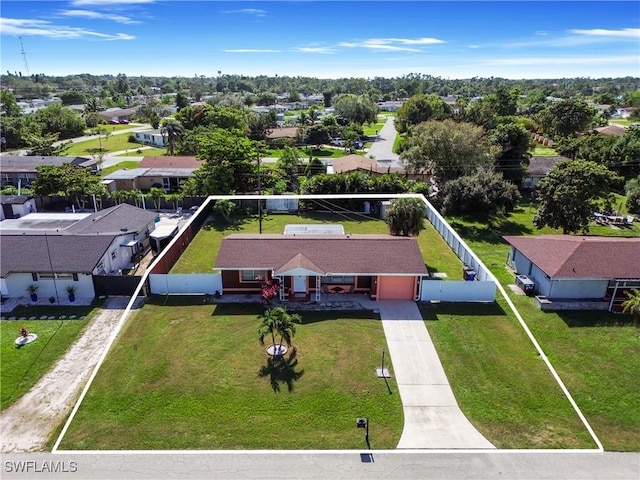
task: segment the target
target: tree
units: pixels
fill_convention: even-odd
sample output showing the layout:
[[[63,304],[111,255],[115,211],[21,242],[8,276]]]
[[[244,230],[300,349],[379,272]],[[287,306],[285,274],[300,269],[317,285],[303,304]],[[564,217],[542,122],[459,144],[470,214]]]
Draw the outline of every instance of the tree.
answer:
[[[539,113],[538,120],[545,132],[555,137],[566,137],[586,130],[591,124],[595,116],[596,110],[588,105],[583,99],[568,99],[556,102],[548,106]]]
[[[58,104],[53,104],[39,110],[32,114],[35,120],[42,125],[42,133],[47,134],[58,134],[60,139],[67,139],[82,136],[87,125],[81,115]]]
[[[628,181],[625,185],[625,190],[627,198],[626,202],[626,206],[629,213],[640,214],[640,175],[638,177]]]
[[[6,90],[0,90],[0,96],[1,110],[6,117],[16,117],[20,115],[21,111],[19,105],[18,105],[14,95],[10,92]]]
[[[430,120],[442,120],[451,116],[453,112],[450,106],[446,104],[442,98],[436,95],[419,94],[412,97],[401,105],[396,114],[395,126],[399,133],[405,133],[412,126]]]
[[[400,236],[417,236],[423,228],[423,220],[425,216],[425,206],[424,202],[417,198],[399,198],[392,201],[388,211],[387,223],[388,223],[391,235]]]
[[[179,121],[174,118],[169,117],[162,119],[161,123],[162,127],[161,127],[160,131],[165,141],[168,146],[168,152],[169,156],[173,156],[175,151],[175,144],[178,138],[182,136],[183,132],[183,128]]]
[[[486,216],[492,215],[498,212],[512,212],[521,196],[516,186],[503,178],[501,174],[490,170],[480,169],[474,174],[458,178],[446,183],[441,191],[441,195],[443,199],[443,208],[447,214],[464,214]]]
[[[624,291],[625,295],[629,298],[622,303],[623,310],[621,311],[624,313],[628,313],[632,314],[636,323],[640,318],[640,289],[631,289],[631,291],[627,290]]]
[[[86,99],[85,94],[73,89],[66,92],[61,93],[59,96],[62,101],[62,105],[81,105],[85,103]]]
[[[223,218],[226,223],[230,222],[231,215],[234,210],[236,206],[234,202],[228,199],[218,199],[215,203],[213,209],[215,213]]]
[[[271,110],[267,112],[256,114],[252,113],[248,115],[247,120],[248,133],[247,136],[252,140],[266,140],[267,136],[277,124],[276,123],[277,118],[275,110]]]
[[[163,189],[161,188],[155,187],[151,187],[149,191],[149,195],[153,201],[154,203],[154,207],[158,212],[160,209],[161,203],[163,199],[164,197],[165,199],[165,193]]]
[[[492,131],[489,138],[491,143],[499,147],[501,152],[496,160],[495,165],[496,170],[501,173],[504,177],[517,185],[521,184],[524,173],[524,167],[528,162],[528,152],[530,147],[531,139],[530,133],[520,124],[512,123],[501,123]]]
[[[558,163],[538,185],[538,193],[540,201],[540,205],[533,221],[537,228],[548,226],[552,228],[561,228],[564,234],[579,232],[588,232],[590,220],[594,211],[599,210],[599,204],[604,200],[611,203],[611,186],[622,181],[619,177],[605,167],[594,162],[579,160],[571,160]]]
[[[329,133],[329,129],[325,126],[321,124],[316,124],[311,126],[306,130],[305,139],[305,143],[319,147],[323,144],[328,144],[331,140]]]
[[[186,94],[182,92],[178,92],[175,98],[175,104],[177,108],[178,111],[188,106],[189,106],[189,100]]]
[[[439,182],[443,184],[450,180],[473,173],[480,167],[488,167],[492,165],[498,151],[496,147],[489,144],[481,127],[462,122],[458,123],[449,119],[442,121],[432,121],[424,122],[414,127],[405,139],[402,152],[399,156],[408,163],[408,168],[415,172],[430,170]]]
[[[59,166],[45,165],[37,167],[38,176],[32,185],[34,191],[37,195],[48,196],[59,196],[66,197],[69,201],[73,201],[81,209],[85,207],[87,196],[100,191],[101,179],[99,176],[93,174],[88,168],[69,163],[65,163]]]
[[[365,123],[375,123],[377,120],[378,106],[366,95],[357,96],[352,94],[346,94],[340,96],[335,102],[334,106],[336,115],[343,118],[350,123],[355,123],[361,125]]]
[[[32,134],[28,134],[24,137],[29,147],[28,155],[33,156],[63,156],[71,146],[71,142],[58,142],[58,134],[44,134],[38,135]]]
[[[283,341],[287,346],[291,346],[292,340],[296,331],[295,324],[300,323],[301,319],[300,315],[288,313],[285,307],[277,307],[265,310],[265,312],[259,316],[261,323],[259,327],[258,332],[260,343],[264,345],[264,341],[266,337],[271,337],[272,343],[276,348],[274,348],[274,356],[281,356]],[[280,342],[276,346],[276,335],[280,336]]]
[[[276,164],[277,167],[282,170],[286,177],[286,181],[288,186],[288,191],[296,192],[299,186],[298,181],[298,168],[300,164],[300,158],[298,150],[295,148],[285,146],[281,155]]]

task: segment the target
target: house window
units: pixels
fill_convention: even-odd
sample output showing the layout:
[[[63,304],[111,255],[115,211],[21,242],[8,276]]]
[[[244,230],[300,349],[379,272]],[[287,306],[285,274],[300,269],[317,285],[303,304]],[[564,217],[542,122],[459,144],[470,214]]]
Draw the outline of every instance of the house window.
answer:
[[[241,270],[241,282],[255,282],[258,278],[262,279],[266,279],[266,272],[263,270]]]
[[[111,259],[114,260],[116,259],[116,252],[115,250],[111,252]]]
[[[61,279],[71,279],[73,278],[73,274],[71,273],[57,273],[56,276],[56,278]]]
[[[321,284],[355,284],[355,276],[339,276],[328,276],[321,279]]]
[[[38,274],[40,279],[51,279],[55,278],[55,274],[51,272],[42,272]]]

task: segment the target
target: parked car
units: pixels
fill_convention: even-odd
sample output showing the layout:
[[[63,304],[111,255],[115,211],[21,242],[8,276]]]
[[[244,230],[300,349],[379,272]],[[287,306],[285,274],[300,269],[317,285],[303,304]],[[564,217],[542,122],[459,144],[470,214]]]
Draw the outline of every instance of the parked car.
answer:
[[[119,121],[116,119],[111,119],[110,121],[109,119],[109,124],[119,124]]]
[[[118,122],[121,124],[129,124],[129,120],[126,119],[122,119]]]

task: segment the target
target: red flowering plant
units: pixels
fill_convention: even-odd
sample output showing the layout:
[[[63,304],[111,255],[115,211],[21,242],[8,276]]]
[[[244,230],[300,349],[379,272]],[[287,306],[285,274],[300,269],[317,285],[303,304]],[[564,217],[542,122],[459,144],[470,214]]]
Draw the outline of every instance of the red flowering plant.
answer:
[[[267,280],[257,277],[256,280],[260,281],[261,296],[262,302],[265,306],[271,304],[271,299],[275,298],[278,294],[280,289],[280,284],[277,279]]]

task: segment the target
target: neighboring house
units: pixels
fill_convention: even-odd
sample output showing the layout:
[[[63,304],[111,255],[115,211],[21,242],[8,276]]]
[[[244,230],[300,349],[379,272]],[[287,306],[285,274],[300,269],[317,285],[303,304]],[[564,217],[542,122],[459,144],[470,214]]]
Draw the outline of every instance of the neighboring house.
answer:
[[[37,211],[35,200],[31,197],[23,195],[0,195],[0,203],[1,207],[0,214],[0,221],[7,219],[15,219]]]
[[[636,109],[633,107],[625,107],[623,108],[619,108],[614,112],[613,116],[616,117],[620,118],[625,119],[629,118],[633,113]]]
[[[109,274],[119,274],[125,269],[133,267],[144,251],[149,248],[149,237],[155,226],[156,213],[140,209],[127,204],[122,204],[92,214],[46,213],[33,213],[19,219],[0,222],[0,246],[1,266],[0,290],[3,298],[15,298],[28,297],[27,286],[33,284],[38,286],[38,296],[45,299],[51,297],[66,298],[65,288],[70,285],[76,287],[76,297],[93,298],[95,293],[93,276]]]
[[[377,103],[377,105],[380,111],[396,112],[399,108],[403,105],[404,101],[382,101]]]
[[[108,121],[113,121],[118,122],[124,120],[131,121],[136,113],[139,107],[134,107],[125,109],[117,108],[112,108],[102,111],[96,113],[103,118]]]
[[[299,129],[296,127],[283,127],[281,128],[274,128],[267,134],[266,139],[267,143],[272,144],[278,139],[287,138],[294,140],[298,139],[298,135]]]
[[[599,308],[611,311],[619,311],[620,305],[626,298],[624,290],[632,288],[640,288],[640,238],[558,235],[541,235],[537,236],[507,236],[503,237],[511,246],[507,263],[520,275],[528,275],[535,283],[535,293],[551,300],[569,300],[570,309],[581,309],[580,301],[594,301],[602,303]],[[588,308],[594,307],[589,303]]]
[[[60,166],[67,163],[90,168],[93,173],[97,172],[98,160],[82,157],[48,156],[16,156],[4,155],[0,157],[0,172],[1,186],[4,187],[9,185],[17,187],[19,183],[24,187],[30,185],[32,181],[37,178],[37,167],[47,165]]]
[[[624,127],[617,125],[608,125],[603,127],[599,127],[594,130],[601,135],[610,136],[621,136],[625,135],[626,131]]]
[[[404,174],[406,170],[402,167],[394,167],[381,165],[374,159],[367,157],[354,154],[350,154],[343,157],[334,158],[330,160],[331,164],[327,168],[328,173],[349,173],[357,171],[368,174],[375,175],[381,175],[389,173],[393,173]]]
[[[524,175],[522,181],[522,189],[535,189],[541,179],[545,177],[552,169],[556,164],[562,161],[570,160],[569,158],[562,156],[536,156],[531,157],[527,171]]]
[[[420,298],[421,278],[428,275],[416,238],[383,235],[307,234],[255,235],[235,234],[223,238],[214,267],[222,272],[223,293],[260,293],[260,279],[277,279],[281,285],[280,300],[319,300],[322,293],[358,293],[369,294],[372,299],[405,299],[414,300]]]
[[[137,131],[133,133],[133,135],[136,141],[144,144],[159,147],[165,147],[165,137],[161,133],[159,129],[155,130],[151,130]]]
[[[103,183],[107,186],[109,191],[122,190],[142,190],[146,191],[153,187],[162,188],[166,192],[177,191],[182,183],[192,176],[196,169],[200,168],[204,162],[198,160],[193,156],[153,156],[144,158],[139,164],[138,168],[118,170],[104,177]]]

